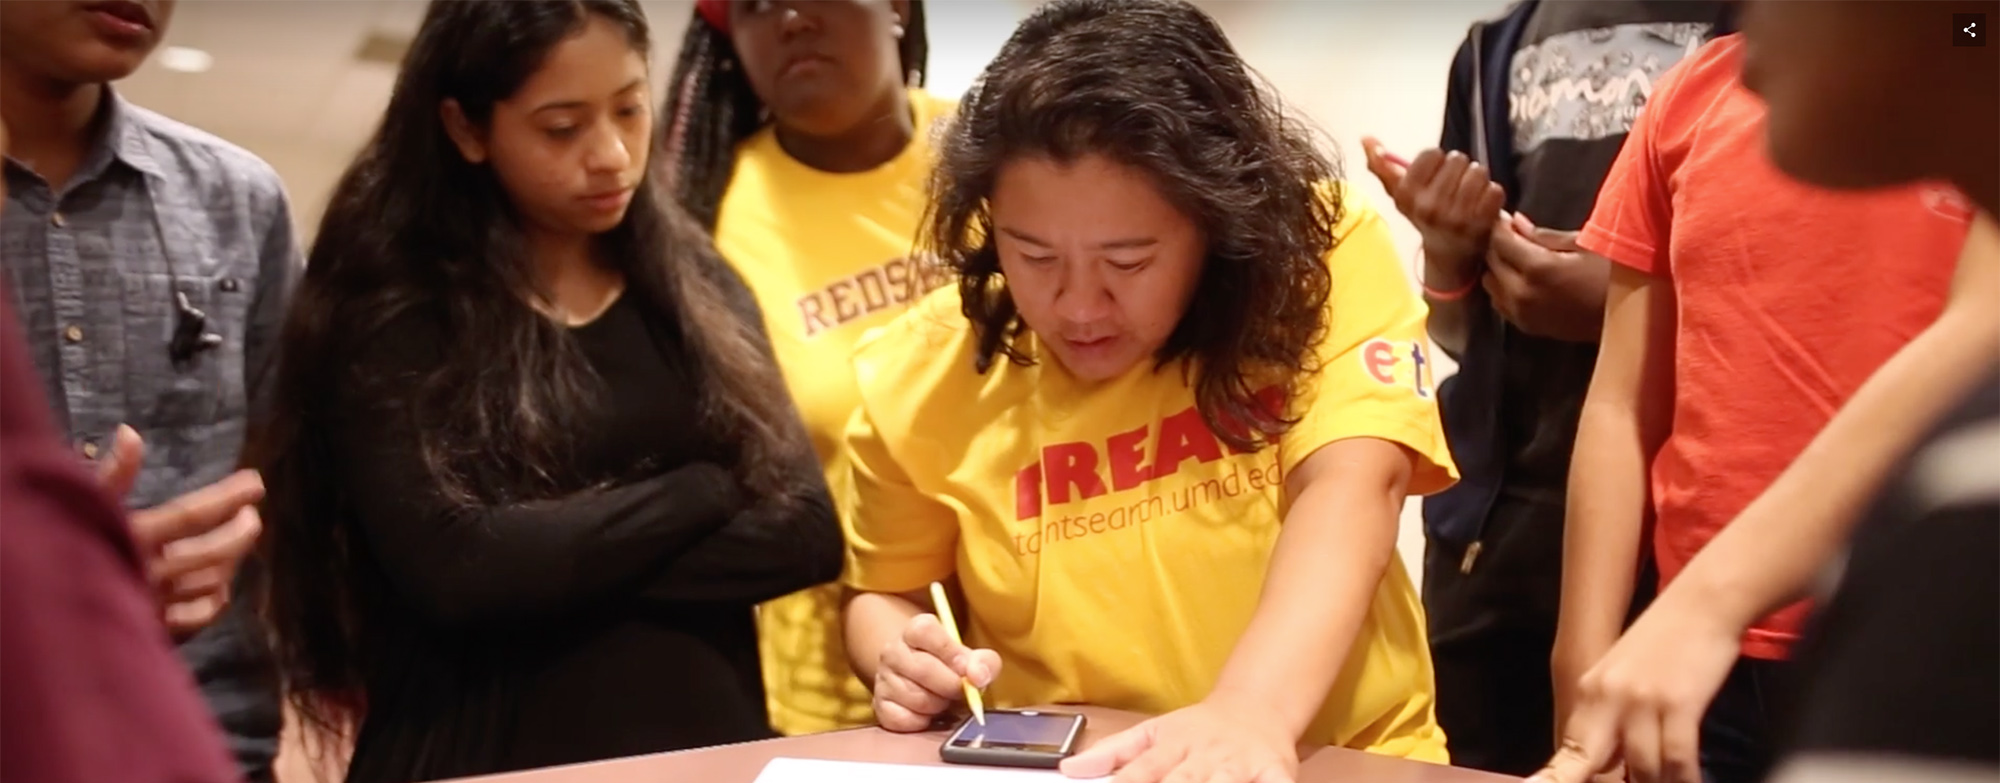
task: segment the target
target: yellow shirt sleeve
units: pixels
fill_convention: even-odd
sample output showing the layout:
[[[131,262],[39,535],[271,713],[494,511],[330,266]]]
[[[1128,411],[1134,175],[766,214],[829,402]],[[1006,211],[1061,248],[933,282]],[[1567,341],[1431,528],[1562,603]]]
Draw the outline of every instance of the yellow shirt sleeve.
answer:
[[[856,590],[896,593],[915,591],[954,573],[958,533],[956,516],[950,508],[920,491],[895,458],[864,403],[853,415],[844,435],[852,482],[848,508],[841,515],[848,544],[844,581]]]
[[[1405,276],[1386,222],[1354,189],[1342,187],[1345,217],[1336,228],[1337,244],[1327,260],[1331,274],[1327,331],[1318,353],[1321,363],[1317,377],[1305,384],[1291,405],[1291,414],[1301,419],[1281,437],[1279,447],[1286,474],[1320,447],[1342,439],[1371,436],[1403,445],[1417,456],[1408,490],[1412,494],[1429,494],[1448,488],[1457,478],[1436,408],[1432,356],[1425,329],[1427,309]]]

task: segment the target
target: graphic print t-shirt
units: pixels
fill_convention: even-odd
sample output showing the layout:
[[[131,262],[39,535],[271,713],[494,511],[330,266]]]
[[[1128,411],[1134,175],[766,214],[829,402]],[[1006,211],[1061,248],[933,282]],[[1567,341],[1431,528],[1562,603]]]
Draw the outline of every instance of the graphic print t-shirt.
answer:
[[[1122,377],[1086,387],[1049,359],[1025,367],[1000,360],[983,376],[974,370],[975,346],[954,287],[937,293],[862,345],[854,360],[863,403],[846,435],[855,474],[854,505],[845,516],[851,546],[846,581],[862,591],[907,592],[956,574],[967,598],[969,643],[997,650],[1006,665],[988,693],[996,707],[1079,702],[1158,714],[1204,699],[1253,614],[1283,514],[1283,477],[1319,447],[1349,437],[1379,438],[1403,445],[1417,458],[1409,490],[1434,493],[1455,479],[1434,404],[1423,307],[1407,282],[1383,219],[1349,190],[1331,267],[1330,327],[1317,352],[1325,365],[1285,407],[1301,420],[1274,446],[1242,454],[1223,444],[1203,422],[1180,362],[1158,369],[1145,362]],[[1433,682],[1419,602],[1399,559],[1392,557],[1352,650],[1307,740],[1441,762],[1446,756],[1433,705]]]
[[[1517,209],[1541,226],[1568,231],[1581,229],[1594,204],[1599,187],[1634,120],[1651,95],[1654,82],[1703,43],[1726,4],[1704,0],[1614,0],[1610,2],[1539,2],[1510,61],[1508,104],[1518,186]],[[1596,360],[1596,344],[1564,342],[1510,330],[1503,348],[1502,426],[1509,458],[1504,491],[1513,499],[1553,508],[1560,514],[1580,407]]]
[[[1588,218],[1602,180],[1658,78],[1702,45],[1722,14],[1725,3],[1700,0],[1618,0],[1614,2],[1542,2],[1537,7],[1510,62],[1508,107],[1520,187],[1519,208],[1539,225],[1562,230],[1579,230]]]
[[[809,167],[786,154],[769,127],[739,145],[733,178],[721,205],[715,234],[718,250],[738,270],[759,301],[779,364],[826,474],[837,508],[843,504],[849,473],[838,444],[845,424],[858,402],[848,358],[859,337],[903,312],[941,279],[912,258],[913,240],[924,209],[925,184],[933,163],[933,138],[955,106],[951,101],[913,89],[910,94],[915,133],[901,154],[874,170],[834,174]],[[759,640],[773,725],[784,734],[803,734],[867,724],[872,720],[868,692],[851,674],[840,640],[838,586],[829,585],[770,602],[759,608]]]

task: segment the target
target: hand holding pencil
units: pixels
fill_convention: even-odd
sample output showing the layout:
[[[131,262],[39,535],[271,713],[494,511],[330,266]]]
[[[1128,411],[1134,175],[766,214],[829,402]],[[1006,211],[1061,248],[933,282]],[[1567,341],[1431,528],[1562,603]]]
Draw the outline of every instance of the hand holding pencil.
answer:
[[[983,723],[984,699],[980,690],[990,685],[1001,671],[1001,660],[994,650],[970,648],[962,642],[953,613],[940,585],[932,585],[928,592],[931,613],[917,614],[906,622],[896,640],[882,651],[874,677],[873,704],[879,725],[891,731],[910,732],[929,730],[936,717],[950,713],[958,703],[965,703]]]
[[[962,637],[952,612],[950,603],[941,583],[933,582],[930,586],[930,592],[937,616],[954,644],[963,648]],[[985,720],[983,700],[980,692],[970,679],[961,672],[961,680],[966,701],[978,723],[984,726]]]

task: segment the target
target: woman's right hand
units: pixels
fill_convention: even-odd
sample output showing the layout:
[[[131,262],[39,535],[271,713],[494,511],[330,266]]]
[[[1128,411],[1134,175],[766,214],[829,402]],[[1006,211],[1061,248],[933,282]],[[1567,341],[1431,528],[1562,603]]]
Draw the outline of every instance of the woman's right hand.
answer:
[[[921,614],[911,618],[896,641],[881,653],[873,690],[873,707],[882,728],[898,732],[916,732],[930,729],[934,717],[943,714],[963,700],[962,679],[981,689],[989,685],[1000,671],[1001,661],[996,651],[970,648],[955,642],[934,614]]]

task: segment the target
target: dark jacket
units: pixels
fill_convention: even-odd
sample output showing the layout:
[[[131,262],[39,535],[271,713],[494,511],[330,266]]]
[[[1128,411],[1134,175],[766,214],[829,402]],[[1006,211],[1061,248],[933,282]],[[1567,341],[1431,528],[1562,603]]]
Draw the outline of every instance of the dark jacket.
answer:
[[[1429,539],[1464,547],[1477,540],[1502,486],[1510,445],[1504,441],[1500,424],[1505,349],[1509,340],[1519,340],[1521,333],[1505,321],[1487,301],[1483,290],[1474,289],[1466,301],[1466,341],[1462,354],[1451,354],[1460,370],[1441,384],[1439,395],[1442,422],[1462,480],[1447,491],[1428,497],[1423,505],[1425,533]],[[1511,62],[1539,2],[1528,0],[1516,4],[1498,19],[1475,23],[1452,59],[1440,149],[1464,153],[1487,167],[1493,180],[1507,191],[1506,210],[1517,210],[1520,190],[1516,169],[1508,91]],[[1733,31],[1733,14],[1726,11],[1708,37],[1713,38]]]
[[[1451,354],[1460,370],[1441,384],[1439,401],[1443,424],[1461,479],[1454,487],[1425,499],[1423,510],[1426,537],[1462,546],[1476,540],[1499,491],[1507,453],[1500,436],[1498,417],[1502,386],[1501,356],[1506,335],[1511,329],[1485,300],[1483,291],[1475,291],[1466,306],[1466,342],[1463,354]],[[1515,210],[1519,189],[1512,162],[1514,158],[1507,89],[1509,64],[1537,3],[1532,0],[1516,4],[1500,19],[1475,23],[1455,55],[1451,66],[1440,149],[1461,152],[1486,165],[1493,180],[1507,191],[1507,210]]]

